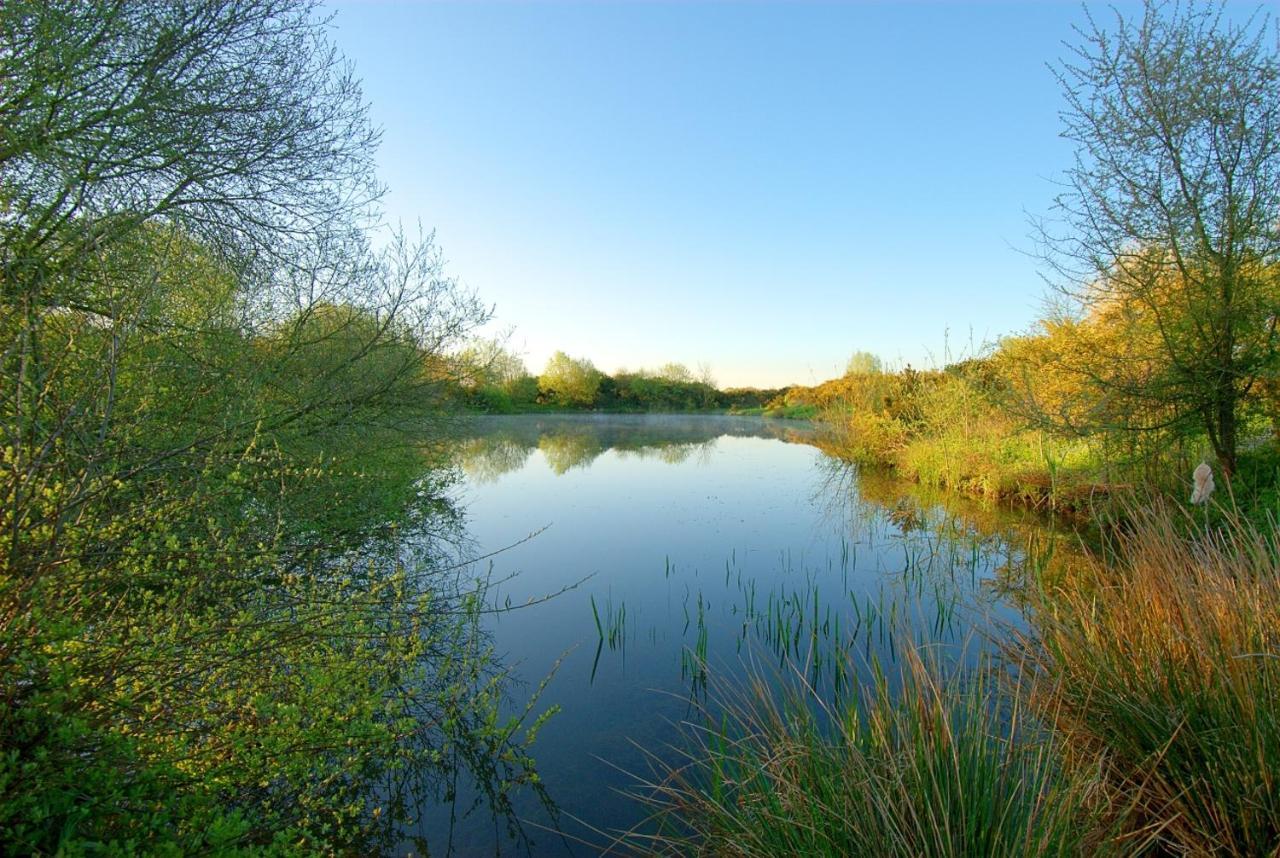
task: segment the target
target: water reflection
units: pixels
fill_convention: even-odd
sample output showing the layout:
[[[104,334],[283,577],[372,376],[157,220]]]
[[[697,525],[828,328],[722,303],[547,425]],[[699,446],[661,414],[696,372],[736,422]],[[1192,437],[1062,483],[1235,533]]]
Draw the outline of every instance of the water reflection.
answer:
[[[477,419],[455,451],[467,479],[466,502],[471,533],[482,552],[501,548],[544,526],[550,529],[495,559],[496,578],[519,573],[501,586],[503,603],[519,604],[588,576],[582,587],[526,611],[494,615],[493,639],[532,687],[559,664],[541,703],[563,709],[545,726],[535,751],[545,783],[562,808],[566,834],[593,843],[579,854],[597,854],[601,831],[624,829],[640,821],[644,810],[623,792],[635,784],[626,772],[646,772],[650,755],[670,756],[675,724],[689,716],[709,677],[740,677],[751,662],[799,671],[825,693],[840,694],[866,679],[871,664],[893,662],[902,635],[977,655],[1003,628],[1021,623],[1016,591],[1025,569],[1071,544],[1036,517],[935,496],[882,476],[859,473],[820,451],[821,440],[810,426],[756,418],[616,416],[572,416]],[[492,831],[462,823],[461,852],[493,851]],[[570,854],[574,847],[549,836],[536,847],[537,854]],[[552,823],[535,805],[520,808],[536,825]]]
[[[495,435],[468,439],[460,442],[455,449],[455,455],[467,477],[473,482],[479,484],[495,482],[505,474],[522,468],[536,446],[523,444],[514,439]]]
[[[533,449],[541,450],[552,471],[560,476],[575,468],[587,467],[606,450],[641,459],[651,458],[670,464],[680,464],[699,456],[704,462],[716,440],[722,437],[765,438],[805,443],[817,435],[809,424],[789,424],[757,418],[711,415],[547,415],[478,417],[468,423],[464,431],[470,436],[456,445],[457,458],[465,474],[475,483],[490,483],[524,466]]]

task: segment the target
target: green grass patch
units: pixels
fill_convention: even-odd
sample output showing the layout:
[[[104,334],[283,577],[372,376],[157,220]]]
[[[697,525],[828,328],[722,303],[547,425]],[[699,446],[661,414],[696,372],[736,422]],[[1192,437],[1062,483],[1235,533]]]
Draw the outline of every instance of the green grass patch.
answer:
[[[765,417],[781,419],[810,420],[818,416],[818,406],[810,404],[802,404],[798,405],[781,405],[762,409],[762,413]]]
[[[944,678],[929,657],[910,651],[892,681],[881,674],[857,696],[833,706],[800,680],[783,691],[759,676],[746,688],[716,690],[714,704],[723,714],[709,717],[693,738],[694,748],[680,765],[663,767],[642,797],[654,810],[654,831],[632,833],[630,843],[647,853],[753,856],[1005,856],[1098,854],[1099,845],[1087,842],[1095,827],[1082,824],[1087,791],[1066,775],[1048,738],[1026,723],[1018,701],[1001,696],[988,664]]]

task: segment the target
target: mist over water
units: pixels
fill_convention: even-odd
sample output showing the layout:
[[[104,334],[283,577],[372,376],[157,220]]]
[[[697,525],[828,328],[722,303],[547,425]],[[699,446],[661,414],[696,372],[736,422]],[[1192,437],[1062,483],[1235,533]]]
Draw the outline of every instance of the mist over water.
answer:
[[[476,554],[501,551],[478,570],[498,581],[496,605],[531,606],[494,614],[489,622],[497,651],[521,681],[512,708],[550,676],[536,709],[559,706],[533,747],[543,781],[560,809],[564,838],[536,827],[555,823],[532,797],[520,806],[540,854],[597,854],[613,833],[641,822],[644,809],[628,795],[651,770],[652,758],[673,760],[682,722],[694,718],[710,687],[755,673],[805,678],[825,695],[839,696],[867,679],[872,662],[892,669],[904,634],[967,659],[992,643],[1003,627],[1020,623],[1015,594],[1028,549],[1052,539],[1034,517],[979,508],[945,509],[891,479],[859,474],[820,450],[821,436],[811,425],[755,417],[587,415],[494,417],[475,420],[455,447],[465,480],[459,494]],[[483,808],[453,822],[453,843],[462,855],[492,850],[499,835]],[[449,815],[435,812],[424,823],[441,843]]]

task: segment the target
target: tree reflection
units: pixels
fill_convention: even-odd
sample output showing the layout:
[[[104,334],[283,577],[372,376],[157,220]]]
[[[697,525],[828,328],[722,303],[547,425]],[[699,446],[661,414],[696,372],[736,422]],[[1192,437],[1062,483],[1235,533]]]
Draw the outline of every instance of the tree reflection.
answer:
[[[1030,508],[979,500],[903,480],[886,470],[860,468],[829,453],[821,458],[814,500],[830,520],[846,522],[849,534],[870,533],[875,540],[892,539],[921,542],[934,546],[969,546],[980,556],[995,557],[988,586],[997,598],[1020,605],[1029,587],[1039,580],[1068,575],[1098,543],[1098,534],[1080,519],[1055,515]]]
[[[812,443],[815,431],[806,424],[785,424],[759,418],[723,416],[604,415],[533,415],[479,418],[469,423],[452,450],[458,465],[474,483],[490,483],[525,466],[534,449],[540,450],[554,473],[560,476],[575,468],[587,467],[606,451],[613,450],[620,456],[654,460],[673,465],[691,462],[706,463],[721,437],[761,437],[792,443]]]
[[[456,452],[457,458],[465,474],[475,483],[492,483],[507,473],[517,470],[524,466],[533,449],[516,438],[502,435],[491,435],[467,439],[459,443]]]
[[[545,434],[539,438],[537,446],[542,452],[548,464],[557,475],[562,475],[573,468],[589,466],[606,448],[599,438],[589,433],[577,433],[564,432],[556,434]]]

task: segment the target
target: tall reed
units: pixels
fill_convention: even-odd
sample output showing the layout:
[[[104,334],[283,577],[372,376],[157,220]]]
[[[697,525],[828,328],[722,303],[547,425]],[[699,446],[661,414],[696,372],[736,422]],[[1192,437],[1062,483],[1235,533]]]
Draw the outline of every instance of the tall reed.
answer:
[[[645,786],[643,798],[653,810],[650,827],[630,834],[625,844],[646,854],[764,856],[1008,856],[1082,854],[1092,826],[1079,824],[1086,796],[1059,771],[1051,740],[1025,723],[1018,697],[1001,697],[986,665],[942,679],[933,658],[909,649],[891,678],[878,671],[861,693],[837,705],[822,700],[801,680],[782,691],[758,673],[746,687],[714,689],[711,699],[723,709],[699,729],[682,765],[658,767],[659,776]]]
[[[1037,670],[1028,699],[1034,710],[1063,737],[1069,767],[1101,775],[1103,804],[1122,826],[1129,854],[1276,855],[1280,849],[1280,576],[1280,541],[1274,526],[1261,530],[1228,510],[1211,529],[1197,517],[1158,503],[1128,509],[1129,529],[1116,539],[1114,557],[1084,564],[1040,594],[1031,629],[1013,645]]]

